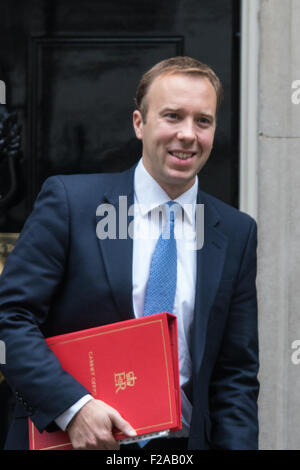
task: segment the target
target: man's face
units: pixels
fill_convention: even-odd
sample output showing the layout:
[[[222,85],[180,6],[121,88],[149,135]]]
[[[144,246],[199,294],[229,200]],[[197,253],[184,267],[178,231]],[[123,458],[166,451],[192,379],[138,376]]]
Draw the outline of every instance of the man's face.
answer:
[[[208,159],[212,148],[216,124],[216,92],[209,80],[205,77],[177,73],[172,75],[162,75],[156,78],[151,85],[146,96],[147,108],[146,122],[143,121],[140,111],[135,110],[133,114],[133,123],[137,138],[143,141],[143,152],[142,157],[145,168],[173,200],[193,185],[196,176]]]

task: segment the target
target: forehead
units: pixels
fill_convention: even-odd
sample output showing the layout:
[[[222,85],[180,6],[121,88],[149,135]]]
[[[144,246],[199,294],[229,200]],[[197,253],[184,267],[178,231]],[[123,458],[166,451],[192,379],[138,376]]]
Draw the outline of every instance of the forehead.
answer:
[[[187,106],[199,109],[203,107],[208,108],[210,112],[215,114],[217,99],[216,92],[213,86],[207,77],[194,74],[174,73],[172,74],[164,74],[159,76],[154,80],[149,88],[147,95],[147,102],[149,109],[152,108],[159,109],[165,106],[183,107]]]

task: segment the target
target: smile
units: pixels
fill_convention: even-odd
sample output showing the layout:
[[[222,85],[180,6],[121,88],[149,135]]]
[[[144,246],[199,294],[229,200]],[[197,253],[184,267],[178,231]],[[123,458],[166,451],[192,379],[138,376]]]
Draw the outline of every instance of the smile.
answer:
[[[194,152],[187,152],[173,151],[169,151],[170,154],[175,157],[180,159],[181,160],[187,160],[188,158],[192,158],[194,154]]]

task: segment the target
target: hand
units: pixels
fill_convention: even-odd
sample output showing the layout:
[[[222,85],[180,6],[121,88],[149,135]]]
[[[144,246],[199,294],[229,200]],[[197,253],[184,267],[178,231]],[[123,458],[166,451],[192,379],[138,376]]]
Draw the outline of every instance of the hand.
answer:
[[[73,448],[79,450],[119,450],[121,445],[113,438],[112,429],[115,427],[129,437],[133,437],[137,435],[135,431],[127,421],[125,421],[117,411],[102,401],[94,399],[84,405],[69,423],[67,429]]]

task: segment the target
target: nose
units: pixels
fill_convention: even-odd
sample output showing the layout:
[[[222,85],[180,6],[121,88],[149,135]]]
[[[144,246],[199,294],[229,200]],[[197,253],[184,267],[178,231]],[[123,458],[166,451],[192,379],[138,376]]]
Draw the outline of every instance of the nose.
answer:
[[[194,125],[193,121],[189,120],[185,120],[181,122],[180,130],[179,128],[177,135],[177,136],[179,140],[189,142],[193,142],[196,138],[195,132]]]

